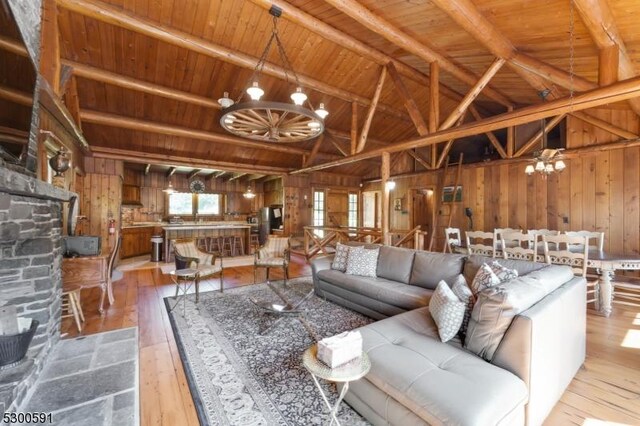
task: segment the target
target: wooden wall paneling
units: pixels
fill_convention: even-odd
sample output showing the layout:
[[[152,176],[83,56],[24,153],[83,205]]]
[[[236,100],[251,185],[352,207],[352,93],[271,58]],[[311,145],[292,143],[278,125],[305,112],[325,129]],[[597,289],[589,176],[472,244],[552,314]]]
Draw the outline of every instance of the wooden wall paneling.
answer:
[[[566,170],[561,173],[557,174],[557,185],[555,197],[557,200],[557,226],[555,229],[562,231],[571,230],[570,217],[571,202],[570,187],[570,182],[571,174],[566,172]],[[569,223],[565,223],[565,218],[568,218]]]
[[[624,160],[624,202],[623,225],[624,232],[623,237],[623,249],[624,253],[632,253],[636,254],[640,253],[640,175],[637,170],[640,170],[640,148],[631,148],[626,150]]]
[[[508,208],[508,222],[506,223],[506,227],[515,228],[520,228],[521,223],[518,222],[518,212],[526,210],[526,205],[519,204],[521,200],[518,193],[519,188],[518,181],[518,164],[506,166],[503,170],[508,171],[508,175],[501,179],[501,184],[508,186],[508,197],[506,201]],[[503,195],[501,191],[501,196]]]
[[[522,165],[511,166],[517,179],[511,183],[514,184],[517,182],[517,205],[521,207],[516,208],[516,228],[527,229],[527,219],[529,210],[528,208],[528,198],[527,191],[529,178],[523,171]]]
[[[570,176],[570,194],[571,200],[570,202],[569,229],[583,229],[583,210],[584,206],[583,193],[583,186],[582,179],[584,174],[583,169],[583,159],[579,157],[574,157],[568,163],[568,169],[564,173],[569,172]]]
[[[509,218],[509,165],[502,165],[498,167],[498,173],[495,177],[498,182],[496,182],[499,188],[498,199],[499,212],[497,222],[494,227],[507,227]]]
[[[621,253],[624,249],[624,205],[624,190],[625,152],[622,150],[614,150],[609,153],[610,168],[609,173],[610,178],[609,185],[610,196],[609,197],[609,251],[616,253]]]
[[[583,230],[594,231],[596,230],[596,211],[595,207],[596,203],[596,154],[584,156],[583,159],[583,174],[582,178],[583,196]]]
[[[486,189],[485,182],[486,168],[479,168],[470,171],[476,174],[476,186],[477,190],[476,195],[476,203],[474,207],[473,212],[474,226],[475,230],[482,230],[486,228],[485,223],[485,217],[483,213],[485,205],[486,197]],[[463,195],[464,198],[464,192]]]
[[[609,249],[610,239],[609,230],[610,220],[609,216],[610,202],[610,159],[609,152],[604,152],[596,157],[595,196],[595,230],[599,232],[605,232],[605,238],[604,247],[605,251]]]
[[[535,179],[528,177],[526,179],[526,208],[527,212],[526,229],[537,229],[536,216],[536,203],[537,205]],[[522,172],[522,165],[521,170]]]

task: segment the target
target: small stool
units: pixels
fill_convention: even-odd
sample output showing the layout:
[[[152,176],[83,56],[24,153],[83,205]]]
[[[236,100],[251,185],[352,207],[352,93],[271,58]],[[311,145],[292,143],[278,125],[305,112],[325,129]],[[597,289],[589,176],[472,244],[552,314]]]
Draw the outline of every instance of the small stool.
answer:
[[[81,306],[80,298],[81,294],[81,286],[71,286],[63,290],[62,297],[62,311],[63,313],[62,318],[73,317],[75,321],[78,331],[82,332],[82,324],[85,320]]]
[[[235,236],[234,239],[233,245],[234,255],[238,255],[241,256],[245,254],[244,247],[244,238],[240,236]]]
[[[251,254],[254,254],[257,250],[259,246],[259,234],[252,234],[254,233],[250,234],[250,250]]]
[[[209,243],[209,251],[212,252],[222,252],[223,243],[222,242],[222,237],[208,237]]]
[[[221,237],[223,238],[223,245],[222,250],[221,252],[224,257],[227,252],[229,256],[233,256],[234,254],[234,237],[230,236]]]
[[[196,241],[195,241],[197,249],[202,249],[203,251],[208,252],[209,250],[208,238],[206,237],[196,237]]]

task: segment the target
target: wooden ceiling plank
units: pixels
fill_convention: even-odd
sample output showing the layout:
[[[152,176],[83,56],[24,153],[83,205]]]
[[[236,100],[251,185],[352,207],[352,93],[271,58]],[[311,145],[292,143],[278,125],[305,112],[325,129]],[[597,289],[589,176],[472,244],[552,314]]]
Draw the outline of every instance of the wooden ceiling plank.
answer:
[[[416,129],[421,136],[429,133],[428,127],[414,99],[399,73],[393,62],[389,62],[386,67],[397,91],[403,101],[403,103]]]
[[[406,153],[408,154],[416,161],[426,169],[431,169],[431,165],[425,160],[416,152],[413,150],[407,150]]]
[[[367,8],[359,3],[355,0],[324,0],[334,7],[352,18],[370,30],[383,37],[395,45],[415,55],[429,63],[434,62],[438,62],[441,68],[449,73],[459,80],[473,87],[478,79],[471,71],[464,68],[445,55],[437,51],[431,46],[419,42]],[[485,94],[506,107],[512,105],[512,101],[507,97],[491,87],[487,87]]]
[[[609,122],[593,116],[582,111],[577,111],[569,114],[583,121],[593,125],[607,131],[612,134],[629,140],[633,139],[637,139],[639,135],[621,128],[610,123]]]
[[[609,48],[617,48],[618,52],[618,70],[617,79],[623,80],[632,78],[638,75],[617,26],[608,0],[575,0],[575,4],[579,14],[595,43],[601,51],[601,53]],[[635,113],[640,115],[640,99],[630,99],[629,102]],[[611,50],[608,53],[610,60],[613,56]],[[611,78],[607,78],[605,82],[612,83]]]
[[[578,94],[572,98],[568,97],[522,108],[478,121],[467,123],[457,127],[397,143],[384,147],[364,152],[341,159],[322,164],[293,171],[294,174],[322,170],[380,156],[384,151],[395,152],[428,146],[452,139],[475,135],[508,127],[527,123],[545,118],[567,113],[591,108],[640,96],[640,76],[632,79],[621,81],[612,85],[595,89]]]
[[[485,135],[487,136],[491,143],[498,152],[501,158],[507,158],[508,156],[501,144],[493,132],[486,132]],[[483,117],[481,115],[474,106],[470,104],[469,109],[471,113],[477,121],[482,120]]]
[[[315,159],[318,153],[319,149],[323,142],[324,138],[324,134],[321,134],[316,140],[312,148],[311,152],[308,156],[305,163],[304,164],[305,167],[311,165]]]
[[[98,1],[78,0],[58,0],[58,5],[73,12],[159,40],[170,44],[242,67],[253,70],[259,58],[257,58],[174,29],[164,26],[120,10]],[[365,106],[370,106],[370,100],[362,96],[317,80],[305,75],[297,74],[302,86],[306,87],[349,102],[357,102]],[[266,61],[261,71],[268,75],[286,81],[290,72],[284,68]],[[380,105],[380,111],[404,120],[408,119],[403,113],[387,105]]]
[[[519,157],[521,156],[533,148],[538,142],[542,140],[544,134],[548,134],[556,125],[560,123],[565,116],[565,114],[560,114],[549,121],[545,124],[544,133],[542,129],[536,133],[536,134],[519,149],[518,149],[514,155],[514,157]]]
[[[381,69],[378,81],[376,85],[374,94],[370,105],[369,106],[362,128],[360,132],[359,140],[356,149],[356,153],[362,152],[365,147],[367,140],[368,133],[378,104],[384,83],[386,75],[386,67],[381,67]]]

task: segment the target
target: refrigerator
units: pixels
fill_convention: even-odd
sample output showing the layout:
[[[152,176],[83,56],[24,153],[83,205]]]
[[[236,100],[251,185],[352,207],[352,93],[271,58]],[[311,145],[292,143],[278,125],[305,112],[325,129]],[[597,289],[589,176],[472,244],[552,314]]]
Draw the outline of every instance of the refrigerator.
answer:
[[[272,205],[270,206],[261,208],[258,215],[258,221],[259,239],[260,245],[263,245],[273,230],[277,229],[281,229],[283,222],[283,205]]]

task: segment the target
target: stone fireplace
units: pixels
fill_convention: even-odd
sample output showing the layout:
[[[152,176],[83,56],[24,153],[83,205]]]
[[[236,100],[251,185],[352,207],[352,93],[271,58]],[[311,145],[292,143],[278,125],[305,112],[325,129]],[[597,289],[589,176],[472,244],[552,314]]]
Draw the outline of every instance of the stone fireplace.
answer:
[[[72,194],[26,175],[0,167],[0,306],[15,305],[19,316],[39,320],[39,326],[30,347],[25,361],[17,366],[0,370],[0,413],[19,405],[38,376],[49,353],[60,337],[61,297],[61,267],[62,256],[61,241],[63,225],[62,221],[64,204]]]

